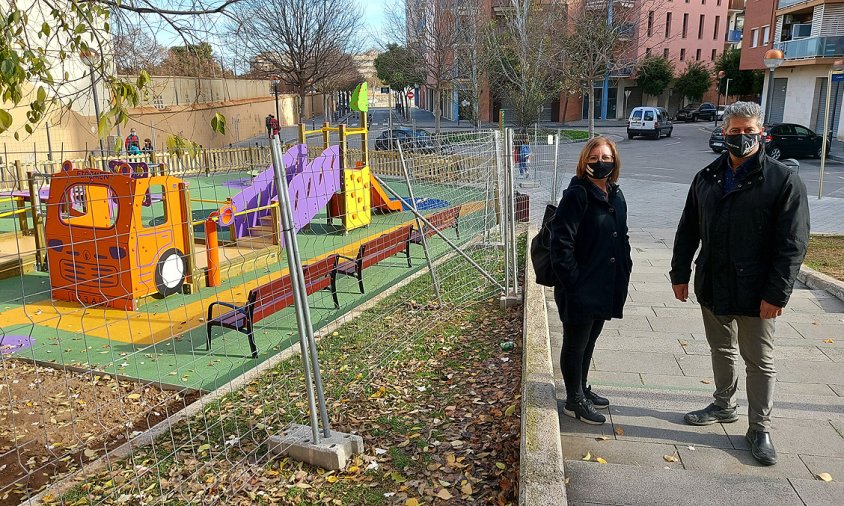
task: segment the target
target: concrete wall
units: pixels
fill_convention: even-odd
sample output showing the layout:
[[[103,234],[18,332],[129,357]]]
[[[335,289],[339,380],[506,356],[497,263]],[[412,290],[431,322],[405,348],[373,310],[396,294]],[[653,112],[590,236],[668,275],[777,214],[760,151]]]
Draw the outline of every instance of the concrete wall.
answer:
[[[809,65],[796,67],[778,69],[774,75],[774,79],[787,78],[788,80],[783,118],[785,122],[800,124],[814,130],[818,112],[817,107],[821,97],[821,93],[826,93],[820,89],[820,78],[828,77],[829,67],[824,65]],[[844,122],[840,122],[837,131],[832,132],[838,139],[844,139]],[[766,99],[767,95],[768,79],[766,72],[766,78],[762,93],[763,101],[763,110],[767,105]]]

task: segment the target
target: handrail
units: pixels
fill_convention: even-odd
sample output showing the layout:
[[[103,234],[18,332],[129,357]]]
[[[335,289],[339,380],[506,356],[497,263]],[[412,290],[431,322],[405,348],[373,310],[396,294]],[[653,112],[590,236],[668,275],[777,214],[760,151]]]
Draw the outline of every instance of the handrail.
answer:
[[[14,211],[9,211],[4,213],[0,213],[0,218],[3,218],[16,215],[19,214],[30,212],[32,210],[29,208],[21,208],[23,209],[12,210]]]
[[[273,202],[273,203],[266,205],[248,209],[239,212],[233,213],[232,217],[233,216],[241,216],[260,211],[274,208],[279,206],[278,202]],[[208,219],[219,223],[219,216],[213,216],[203,219],[190,221],[193,226],[204,224]],[[197,199],[192,199],[192,201],[197,201]]]

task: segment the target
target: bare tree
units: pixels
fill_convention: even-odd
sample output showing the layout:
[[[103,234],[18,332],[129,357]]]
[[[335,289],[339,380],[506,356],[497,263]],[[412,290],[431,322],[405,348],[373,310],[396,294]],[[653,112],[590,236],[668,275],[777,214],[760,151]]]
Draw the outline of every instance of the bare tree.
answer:
[[[126,23],[120,32],[114,34],[114,58],[117,72],[121,74],[137,74],[142,70],[150,71],[162,64],[167,55],[167,50],[149,35],[148,31],[133,23]]]
[[[631,45],[639,23],[639,11],[633,0],[586,0],[579,8],[570,10],[567,28],[564,33],[564,62],[562,75],[564,87],[567,91],[588,97],[588,128],[590,135],[594,134],[595,83],[615,73],[631,74],[636,62],[635,48]]]
[[[475,126],[479,126],[480,116],[480,101],[484,83],[484,70],[486,55],[485,35],[489,24],[489,17],[484,11],[484,0],[463,0],[458,11],[458,44],[456,52],[456,75],[455,84],[461,96],[470,102],[471,112],[471,119]]]
[[[443,93],[451,89],[455,78],[455,51],[461,42],[460,23],[460,12],[465,1],[457,0],[420,0],[416,2],[405,2],[394,4],[392,10],[388,11],[388,23],[391,36],[410,51],[420,56],[418,61],[427,87],[433,91],[433,113],[435,121],[435,130],[439,133],[441,121]]]
[[[562,37],[566,24],[566,8],[564,2],[555,0],[540,2],[528,0],[511,0],[511,5],[499,26],[492,26],[487,32],[487,49],[489,56],[489,73],[494,89],[498,90],[498,97],[507,100],[512,107],[515,121],[523,129],[538,120],[541,104],[550,97],[558,94],[561,88],[560,67],[563,51]]]
[[[299,96],[299,120],[304,122],[305,98],[309,91],[314,91],[335,75],[349,73],[354,67],[356,62],[348,55],[358,53],[359,33],[362,16],[360,6],[353,0],[323,0],[318,2],[310,0],[242,0],[233,10],[233,21],[231,25],[231,35],[240,45],[245,53],[261,59],[267,76],[278,75],[281,81],[293,87]]]

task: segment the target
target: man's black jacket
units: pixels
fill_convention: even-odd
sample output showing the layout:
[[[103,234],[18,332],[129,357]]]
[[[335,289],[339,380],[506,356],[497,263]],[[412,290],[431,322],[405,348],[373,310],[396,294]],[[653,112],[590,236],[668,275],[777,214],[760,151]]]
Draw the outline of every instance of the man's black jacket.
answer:
[[[585,179],[574,177],[563,195],[551,225],[551,264],[558,281],[555,287],[555,298],[562,323],[577,324],[600,319],[622,318],[632,266],[627,223],[627,205],[620,188],[614,184],[608,185],[608,200],[604,199],[595,185]]]
[[[691,185],[675,238],[670,276],[672,284],[687,284],[690,278],[692,258],[700,243],[702,249],[695,262],[696,270],[694,290],[700,304],[720,315],[759,316],[761,299],[781,308],[787,304],[807,248],[810,222],[806,189],[799,177],[782,164],[768,157],[760,147],[752,167],[732,192],[724,195],[723,182],[728,154],[723,155],[696,175]]]

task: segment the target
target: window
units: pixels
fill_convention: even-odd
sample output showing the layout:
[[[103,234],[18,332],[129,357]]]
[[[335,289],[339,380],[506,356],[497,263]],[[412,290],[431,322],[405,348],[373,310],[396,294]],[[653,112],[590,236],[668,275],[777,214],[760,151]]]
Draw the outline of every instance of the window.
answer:
[[[653,26],[654,15],[654,11],[649,11],[648,15],[647,26],[647,36],[650,37],[652,36]]]
[[[704,24],[705,15],[701,13],[699,20],[698,40],[703,38]]]
[[[796,135],[803,136],[809,136],[810,134],[809,130],[807,128],[797,125],[794,126],[794,131]]]
[[[161,185],[151,185],[145,195],[142,204],[143,208],[141,212],[142,219],[141,220],[144,228],[154,227],[167,223],[165,195],[165,186]]]
[[[696,51],[696,60],[699,61],[701,60],[701,51],[702,51],[699,47]]]
[[[719,34],[719,28],[720,16],[716,16],[715,18],[714,27],[714,40],[718,40]]]
[[[758,46],[757,42],[758,30],[759,29],[752,29],[751,34],[751,47],[754,48]]]
[[[669,38],[671,33],[671,28],[672,14],[673,13],[670,12],[666,13],[665,30],[665,38]]]
[[[639,121],[641,120],[642,116],[642,110],[640,109],[635,109],[632,115],[632,120]]]
[[[769,44],[770,27],[769,25],[763,27],[762,43],[760,44],[765,45]]]
[[[690,16],[686,12],[683,16],[682,37],[682,38],[686,38],[687,37],[688,23],[688,17]]]
[[[79,183],[69,187],[63,196],[60,216],[63,223],[71,227],[77,227],[107,229],[112,227],[116,223],[118,213],[117,198],[111,187],[106,185]]]
[[[654,119],[654,114],[653,110],[649,109],[644,111],[644,121],[653,121]]]
[[[669,48],[664,48],[663,53],[663,57],[667,59],[669,58]]]
[[[711,60],[714,61],[716,60],[717,52],[717,50],[716,49],[712,49],[711,56]]]
[[[646,48],[645,55],[646,57],[650,57],[652,52],[651,48]]]
[[[686,50],[684,47],[680,52],[680,61],[684,61],[685,59]]]
[[[721,5],[721,0],[717,0],[717,4],[716,5],[720,7]]]

